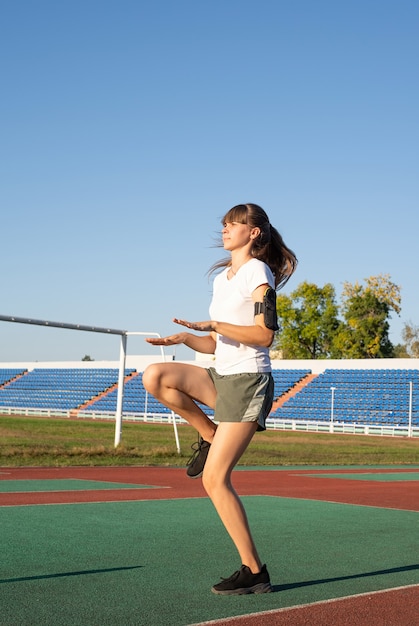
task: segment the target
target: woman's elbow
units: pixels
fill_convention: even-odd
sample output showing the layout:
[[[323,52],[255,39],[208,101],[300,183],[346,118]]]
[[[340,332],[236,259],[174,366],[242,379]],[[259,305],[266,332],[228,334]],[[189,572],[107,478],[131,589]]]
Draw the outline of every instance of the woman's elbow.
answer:
[[[274,331],[273,331],[269,329],[265,328],[263,334],[262,340],[260,345],[263,347],[270,348],[274,340]]]

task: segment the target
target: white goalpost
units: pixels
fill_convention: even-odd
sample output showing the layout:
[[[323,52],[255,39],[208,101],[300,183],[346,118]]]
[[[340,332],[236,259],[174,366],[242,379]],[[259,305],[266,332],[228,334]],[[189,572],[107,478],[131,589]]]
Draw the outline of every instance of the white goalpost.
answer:
[[[119,367],[118,380],[117,403],[115,417],[115,431],[114,446],[115,448],[120,444],[122,435],[123,407],[125,368],[127,344],[127,340],[128,336],[137,335],[161,337],[159,333],[154,332],[134,331],[130,331],[100,327],[77,324],[40,320],[10,316],[0,315],[0,321],[65,329],[106,334],[111,335],[117,335],[121,336],[120,347]],[[180,447],[175,414],[172,410],[171,414],[177,451],[180,455]],[[162,361],[166,362],[166,357],[163,346],[160,345]]]
[[[127,336],[153,336],[161,338],[160,334],[155,332],[135,331],[127,331],[124,336],[121,337],[121,343],[120,364],[118,386],[118,391],[116,415],[115,436],[115,448],[119,445],[122,433],[122,406],[123,400],[124,380],[126,350]],[[171,413],[177,451],[180,455],[180,447],[175,414],[173,410]],[[166,355],[164,351],[164,347],[160,345],[162,361],[166,363]]]

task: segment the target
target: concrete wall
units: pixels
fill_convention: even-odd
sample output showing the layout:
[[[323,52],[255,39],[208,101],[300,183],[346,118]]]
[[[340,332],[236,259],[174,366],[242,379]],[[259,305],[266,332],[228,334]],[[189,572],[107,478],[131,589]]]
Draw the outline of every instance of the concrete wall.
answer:
[[[419,359],[368,359],[363,360],[272,360],[272,369],[309,369],[316,374],[322,373],[326,369],[419,369]],[[0,362],[0,368],[11,368],[32,370],[38,368],[119,368],[119,361],[77,361],[37,362]],[[126,368],[143,371],[148,364],[161,361],[161,356],[139,355],[127,355],[126,360]],[[214,360],[210,358],[205,361],[201,356],[198,360],[184,361],[178,361],[205,367],[214,365]],[[173,357],[167,357],[168,362]]]
[[[309,369],[316,374],[322,373],[326,369],[419,369],[419,359],[369,359],[337,360],[325,360],[276,360],[272,361],[272,365],[273,369]]]

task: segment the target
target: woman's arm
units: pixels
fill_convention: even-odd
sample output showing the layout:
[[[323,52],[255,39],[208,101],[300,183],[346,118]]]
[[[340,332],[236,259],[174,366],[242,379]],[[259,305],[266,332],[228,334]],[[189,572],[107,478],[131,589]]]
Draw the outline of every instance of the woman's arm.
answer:
[[[265,347],[270,347],[274,338],[274,331],[266,327],[263,313],[254,316],[255,323],[251,326],[244,326],[222,322],[215,321],[197,322],[189,322],[185,320],[175,319],[173,321],[188,328],[199,331],[211,331],[243,344],[252,346],[257,345]],[[252,294],[252,298],[254,302],[262,302],[265,291],[269,285],[265,284],[256,288]]]
[[[255,317],[255,325],[251,326],[240,326],[231,324],[224,322],[214,322],[214,328],[218,334],[222,335],[243,344],[251,346],[271,347],[274,337],[274,333],[275,332],[265,327],[264,323],[257,322]],[[256,316],[259,317],[263,316],[263,314]]]

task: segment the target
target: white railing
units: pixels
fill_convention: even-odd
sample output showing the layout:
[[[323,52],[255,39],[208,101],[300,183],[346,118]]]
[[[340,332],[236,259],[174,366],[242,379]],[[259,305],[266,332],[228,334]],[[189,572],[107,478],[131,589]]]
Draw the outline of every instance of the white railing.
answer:
[[[405,437],[419,437],[419,427],[413,427],[408,424],[404,425],[380,424],[351,422],[322,421],[272,418],[268,418],[267,423],[267,430],[281,430],[296,431],[343,434],[352,434],[382,436]]]
[[[274,430],[345,434],[381,436],[402,437],[419,437],[419,427],[408,425],[410,424],[400,425],[369,423],[326,421],[322,421],[298,419],[281,419],[277,417],[269,417],[266,422],[267,430]],[[18,407],[0,407],[0,414],[48,417],[60,417],[69,418],[77,414],[77,418],[115,421],[115,411],[105,411],[83,410],[83,411]],[[141,412],[123,412],[124,421],[153,424],[169,424],[173,426],[173,419],[179,425],[188,423],[177,414],[167,413]]]

